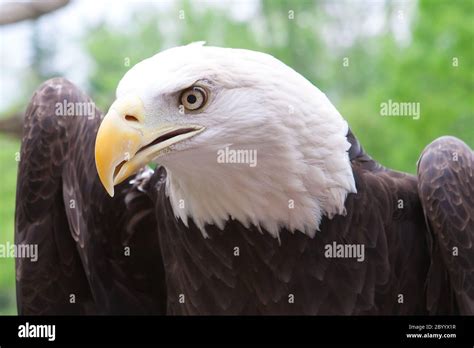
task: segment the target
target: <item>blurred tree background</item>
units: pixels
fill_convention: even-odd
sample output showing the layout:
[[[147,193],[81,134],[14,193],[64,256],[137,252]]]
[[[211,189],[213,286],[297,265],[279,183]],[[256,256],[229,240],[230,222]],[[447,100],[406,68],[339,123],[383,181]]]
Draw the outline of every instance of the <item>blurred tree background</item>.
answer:
[[[85,25],[83,33],[67,39],[76,44],[82,56],[81,64],[88,65],[82,81],[74,81],[90,94],[102,110],[106,110],[114,98],[115,88],[121,77],[133,65],[163,49],[196,41],[206,41],[208,45],[246,48],[270,53],[295,69],[326,93],[344,117],[367,151],[383,165],[399,170],[415,173],[417,160],[424,147],[438,136],[449,134],[460,138],[474,148],[474,68],[474,0],[462,0],[454,2],[440,0],[426,1],[291,1],[242,0],[229,2],[175,1],[156,3],[148,2],[127,12],[127,25],[112,25],[104,19]],[[0,116],[0,121],[22,114],[33,91],[43,80],[56,75],[69,76],[76,66],[67,64],[74,52],[59,49],[64,21],[54,26],[54,35],[40,27],[45,23],[55,21],[55,15],[46,15],[28,24],[32,27],[30,65],[18,77],[22,85],[17,98],[4,108]],[[0,243],[13,242],[17,157],[20,144],[18,137],[0,131]],[[16,314],[15,293],[14,259],[0,259],[0,314]],[[380,115],[380,104],[388,101],[420,103],[420,117],[417,121],[411,117],[384,117]],[[69,22],[81,23],[84,19],[70,14]],[[66,63],[59,67],[51,63],[59,58]],[[6,47],[2,44],[2,60],[6,60]],[[251,8],[245,17],[240,12],[241,8]],[[2,93],[10,87],[2,83]]]

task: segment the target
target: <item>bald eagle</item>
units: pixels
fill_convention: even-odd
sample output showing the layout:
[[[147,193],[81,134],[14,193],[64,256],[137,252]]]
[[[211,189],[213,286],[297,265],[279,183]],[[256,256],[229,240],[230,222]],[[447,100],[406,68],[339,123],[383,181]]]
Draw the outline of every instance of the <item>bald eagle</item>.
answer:
[[[15,244],[38,244],[38,260],[16,259],[18,309],[20,314],[251,314],[359,315],[380,314],[474,314],[474,165],[472,149],[455,137],[441,137],[427,146],[420,157],[416,176],[387,169],[366,154],[346,122],[324,94],[301,75],[270,55],[247,50],[212,47],[193,44],[164,51],[132,67],[119,82],[115,101],[104,118],[95,107],[84,113],[94,102],[66,79],[56,78],[45,82],[34,94],[26,112],[16,195]]]

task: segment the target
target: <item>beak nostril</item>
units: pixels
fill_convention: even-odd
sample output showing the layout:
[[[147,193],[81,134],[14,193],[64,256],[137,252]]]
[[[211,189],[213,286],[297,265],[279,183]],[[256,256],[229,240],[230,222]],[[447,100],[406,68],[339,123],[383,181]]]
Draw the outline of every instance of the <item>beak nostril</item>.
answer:
[[[132,122],[139,122],[139,121],[135,116],[129,115],[125,115],[125,120]]]

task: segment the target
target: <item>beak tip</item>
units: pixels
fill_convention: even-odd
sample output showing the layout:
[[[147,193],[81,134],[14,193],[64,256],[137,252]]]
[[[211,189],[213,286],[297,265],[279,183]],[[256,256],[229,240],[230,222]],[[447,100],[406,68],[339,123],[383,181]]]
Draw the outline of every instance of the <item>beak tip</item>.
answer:
[[[114,195],[114,186],[112,178],[107,178],[102,171],[100,166],[96,164],[98,177],[99,180],[102,185],[101,185],[110,197],[113,197]]]
[[[113,198],[114,196],[114,189],[112,188],[110,189],[108,189],[107,192],[109,196]]]

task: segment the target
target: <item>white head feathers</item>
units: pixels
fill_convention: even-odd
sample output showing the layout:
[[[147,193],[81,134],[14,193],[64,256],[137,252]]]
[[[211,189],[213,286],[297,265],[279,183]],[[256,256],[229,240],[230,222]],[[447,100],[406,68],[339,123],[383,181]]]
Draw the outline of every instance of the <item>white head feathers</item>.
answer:
[[[147,117],[156,118],[156,122],[166,121],[177,123],[190,122],[205,126],[206,130],[194,137],[173,147],[173,151],[158,158],[157,162],[167,168],[167,191],[176,216],[186,224],[191,217],[204,234],[206,224],[214,224],[223,228],[228,219],[236,219],[246,226],[252,224],[262,228],[277,238],[280,229],[298,230],[313,237],[323,215],[345,214],[344,202],[348,193],[356,192],[354,180],[347,151],[351,147],[346,138],[348,125],[324,94],[298,73],[270,55],[246,50],[203,46],[202,44],[193,44],[164,51],[136,65],[122,79],[117,89],[117,97],[131,92],[139,94],[144,103]],[[202,111],[191,115],[180,114],[176,93],[198,81],[204,82],[211,92],[206,106]],[[255,155],[257,163],[228,163]],[[226,150],[228,155],[222,163],[222,155]]]

